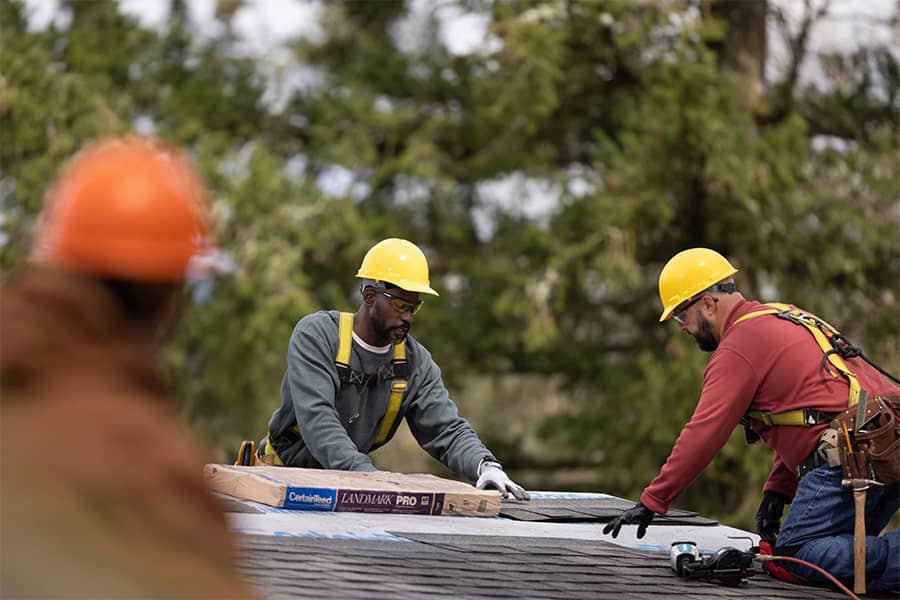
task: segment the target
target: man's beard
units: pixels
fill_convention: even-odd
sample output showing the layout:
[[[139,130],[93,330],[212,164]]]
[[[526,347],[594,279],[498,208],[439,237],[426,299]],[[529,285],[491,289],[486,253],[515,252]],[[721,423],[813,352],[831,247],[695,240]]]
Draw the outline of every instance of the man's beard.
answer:
[[[704,351],[708,352],[712,352],[716,350],[718,346],[718,341],[715,339],[713,331],[712,324],[701,315],[698,315],[698,331],[694,336],[699,348]]]
[[[408,332],[408,327],[401,326],[389,328],[384,320],[375,315],[372,315],[371,320],[373,330],[380,342],[385,344],[402,341]],[[394,333],[398,333],[398,338],[394,338]]]

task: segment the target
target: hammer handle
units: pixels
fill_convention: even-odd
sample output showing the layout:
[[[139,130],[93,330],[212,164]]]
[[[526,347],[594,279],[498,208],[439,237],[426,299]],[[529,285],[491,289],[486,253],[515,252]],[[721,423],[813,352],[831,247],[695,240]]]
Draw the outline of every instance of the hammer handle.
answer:
[[[861,594],[866,594],[866,542],[865,519],[865,512],[866,490],[854,490],[855,517],[854,538],[854,593]]]

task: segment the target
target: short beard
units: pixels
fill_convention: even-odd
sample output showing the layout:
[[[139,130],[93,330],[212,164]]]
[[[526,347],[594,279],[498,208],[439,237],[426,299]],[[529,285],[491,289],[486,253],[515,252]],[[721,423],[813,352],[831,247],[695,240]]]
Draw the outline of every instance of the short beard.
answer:
[[[392,335],[393,330],[397,329],[401,329],[401,327],[389,328],[384,320],[380,318],[376,315],[372,313],[371,320],[372,328],[381,345],[386,345],[393,342]],[[402,341],[405,337],[396,342]]]
[[[386,325],[385,321],[373,314],[372,313],[371,320],[372,328],[381,345],[386,345],[390,340],[390,332]]]
[[[698,331],[694,336],[699,348],[703,351],[712,352],[716,350],[718,346],[718,342],[714,336],[712,324],[701,315],[698,315]]]

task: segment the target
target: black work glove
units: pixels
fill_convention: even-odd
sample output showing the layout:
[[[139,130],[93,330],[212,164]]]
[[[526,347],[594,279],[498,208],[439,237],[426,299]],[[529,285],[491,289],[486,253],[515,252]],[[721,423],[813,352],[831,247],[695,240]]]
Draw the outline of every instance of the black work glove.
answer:
[[[656,514],[640,502],[630,509],[626,510],[620,515],[611,521],[604,527],[603,532],[605,534],[612,532],[612,537],[616,539],[623,524],[638,524],[637,539],[643,538],[650,523]]]
[[[780,530],[780,522],[785,506],[790,500],[781,493],[771,490],[764,491],[763,497],[756,515],[756,523],[757,531],[763,541],[774,542]]]

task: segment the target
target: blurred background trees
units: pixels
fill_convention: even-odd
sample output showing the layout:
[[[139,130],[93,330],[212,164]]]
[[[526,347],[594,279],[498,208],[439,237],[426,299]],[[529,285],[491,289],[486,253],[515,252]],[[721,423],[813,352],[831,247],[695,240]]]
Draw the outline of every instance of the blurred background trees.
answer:
[[[165,355],[188,419],[227,461],[242,437],[259,437],[278,400],[288,336],[300,315],[323,308],[353,309],[358,302],[353,275],[366,248],[385,236],[405,236],[421,245],[431,260],[433,284],[441,292],[416,319],[414,334],[431,349],[465,415],[518,479],[531,488],[597,490],[634,498],[659,468],[696,401],[707,356],[672,326],[659,324],[656,279],[665,260],[683,248],[700,245],[718,249],[737,265],[739,288],[747,297],[795,302],[838,324],[887,370],[900,371],[900,61],[896,15],[874,24],[894,34],[857,43],[851,51],[823,53],[810,46],[811,33],[831,19],[859,18],[839,2],[771,3],[763,0],[333,2],[308,4],[317,34],[296,38],[278,60],[248,53],[233,21],[250,3],[221,0],[203,32],[190,18],[189,1],[171,0],[163,25],[147,27],[112,0],[64,1],[47,27],[34,27],[21,0],[0,0],[0,265],[5,272],[22,263],[42,193],[61,161],[94,136],[136,130],[172,140],[193,152],[213,188],[220,243],[234,265],[230,276],[194,290],[195,300]],[[771,455],[765,448],[746,448],[738,432],[678,504],[750,528]],[[443,472],[406,435],[374,455],[382,468]],[[451,47],[441,25],[448,14],[483,31],[478,44],[463,51]]]

